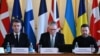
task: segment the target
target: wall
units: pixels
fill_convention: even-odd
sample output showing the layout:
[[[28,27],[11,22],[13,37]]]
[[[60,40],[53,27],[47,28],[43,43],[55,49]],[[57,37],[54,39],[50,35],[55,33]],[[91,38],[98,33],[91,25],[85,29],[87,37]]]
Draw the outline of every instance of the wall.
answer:
[[[60,17],[61,27],[63,27],[63,21],[65,20],[62,20],[66,18],[64,17],[65,15],[64,16],[65,12],[66,1],[68,0],[57,0],[58,2],[59,9],[59,13]],[[32,0],[33,4],[33,10],[35,22],[35,28],[37,29],[38,15],[40,2],[42,0]],[[91,12],[92,0],[85,0],[86,8],[86,9],[88,16],[88,21],[91,15]],[[79,0],[72,0],[73,2],[73,6],[74,10],[73,8],[74,12],[74,16],[76,20],[77,18],[78,12]],[[7,4],[8,3],[10,18],[12,14],[12,12],[13,4],[14,0],[7,0]],[[23,17],[24,19],[24,15],[26,2],[25,1],[27,0],[20,0],[21,9],[22,11]],[[46,0],[48,12],[48,17],[49,15],[49,13],[51,9],[51,1],[53,0]],[[97,0],[99,1],[100,1],[100,0]]]

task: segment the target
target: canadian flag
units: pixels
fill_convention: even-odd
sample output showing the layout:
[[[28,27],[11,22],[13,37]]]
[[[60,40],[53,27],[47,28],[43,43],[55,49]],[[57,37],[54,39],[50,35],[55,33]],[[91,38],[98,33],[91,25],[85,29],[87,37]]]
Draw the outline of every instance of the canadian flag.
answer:
[[[96,39],[98,46],[100,46],[100,17],[99,12],[98,1],[97,0],[93,0],[92,7],[92,13],[90,21],[90,32],[92,36]]]
[[[0,0],[0,47],[4,41],[4,39],[5,35],[9,32],[10,22],[9,14],[8,10],[8,6],[7,5],[6,0]]]
[[[59,16],[58,7],[57,0],[52,0],[52,2],[51,7],[52,5],[51,9],[51,13],[49,15],[48,23],[53,22],[51,21],[57,22],[58,30],[60,29],[60,23]]]

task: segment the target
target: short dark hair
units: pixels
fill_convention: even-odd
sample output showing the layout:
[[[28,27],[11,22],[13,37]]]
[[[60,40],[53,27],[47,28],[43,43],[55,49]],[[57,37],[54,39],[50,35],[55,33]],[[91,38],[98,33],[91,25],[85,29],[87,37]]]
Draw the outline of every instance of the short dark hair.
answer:
[[[58,24],[54,21],[49,22],[49,25],[53,25],[56,24],[54,25]]]
[[[12,24],[15,22],[23,24],[22,23],[19,19],[13,19],[12,22]]]
[[[81,28],[84,27],[89,27],[88,24],[83,24],[82,23]]]

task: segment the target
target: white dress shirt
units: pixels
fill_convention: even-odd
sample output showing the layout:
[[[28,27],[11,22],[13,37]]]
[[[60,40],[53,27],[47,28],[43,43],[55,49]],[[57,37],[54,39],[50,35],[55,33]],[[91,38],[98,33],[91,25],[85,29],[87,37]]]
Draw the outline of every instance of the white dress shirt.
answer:
[[[14,31],[14,36],[16,40],[16,34],[18,34],[18,40],[19,42],[20,35],[20,31],[19,33],[15,33]]]

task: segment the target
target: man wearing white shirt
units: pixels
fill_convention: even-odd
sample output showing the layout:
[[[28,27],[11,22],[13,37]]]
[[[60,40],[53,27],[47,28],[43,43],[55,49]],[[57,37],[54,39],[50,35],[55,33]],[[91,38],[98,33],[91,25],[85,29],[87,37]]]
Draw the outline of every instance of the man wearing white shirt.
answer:
[[[56,22],[51,22],[50,24],[49,22],[48,30],[49,31],[42,34],[41,35],[40,39],[39,44],[40,45],[43,47],[55,47],[60,48],[63,44],[64,46],[64,35],[61,33],[57,31],[57,26]]]

